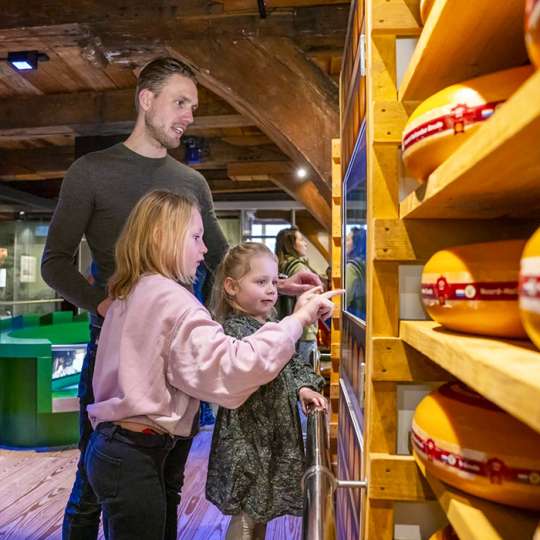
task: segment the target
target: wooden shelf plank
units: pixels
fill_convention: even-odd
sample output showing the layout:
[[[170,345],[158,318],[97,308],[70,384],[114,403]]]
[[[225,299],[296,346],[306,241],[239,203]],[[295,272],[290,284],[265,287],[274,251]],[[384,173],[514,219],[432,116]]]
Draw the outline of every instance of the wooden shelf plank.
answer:
[[[422,464],[417,462],[418,466],[425,477],[452,525],[461,540],[532,540],[538,524],[539,516],[534,514],[498,504],[469,495],[443,483],[426,472]]]
[[[402,321],[400,325],[400,337],[408,344],[424,354],[437,364],[487,398],[540,433],[540,354],[529,341],[493,339],[453,332],[432,321]]]
[[[411,101],[424,99],[446,86],[497,70],[520,65],[527,61],[523,35],[524,0],[507,0],[495,2],[491,0],[435,0],[432,10],[424,28],[408,68],[401,83],[399,94],[401,101]]]
[[[421,33],[422,27],[418,0],[372,0],[373,22],[373,34],[388,34],[400,36],[417,36]]]
[[[378,382],[406,382],[410,383],[429,382],[441,382],[455,379],[446,372],[415,349],[405,344],[400,338],[392,337],[372,337],[372,356],[371,379]]]
[[[370,499],[400,501],[424,501],[433,499],[433,494],[427,482],[419,472],[413,457],[409,455],[396,455],[381,453],[370,453],[368,458],[369,468],[368,495]]]
[[[374,218],[371,222],[374,238],[374,245],[375,261],[418,262],[426,262],[436,251],[457,245],[506,239],[527,239],[538,229],[538,219],[509,219],[499,220],[495,228],[491,222],[483,220],[455,220],[451,221],[444,219],[416,220],[382,219]]]
[[[428,182],[404,199],[400,206],[401,218],[466,218],[487,219],[503,217],[531,217],[540,215],[540,161],[537,156],[540,145],[540,70],[525,82],[522,86],[484,125],[429,177]]]

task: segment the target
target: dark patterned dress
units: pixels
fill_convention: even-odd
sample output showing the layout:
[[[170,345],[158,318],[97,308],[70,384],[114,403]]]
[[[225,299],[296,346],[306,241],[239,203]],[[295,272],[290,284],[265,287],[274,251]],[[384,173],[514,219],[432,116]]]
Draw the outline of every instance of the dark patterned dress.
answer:
[[[269,383],[260,387],[240,408],[231,410],[220,407],[214,430],[209,461],[206,489],[207,499],[217,506],[225,515],[238,514],[243,511],[257,522],[266,522],[284,514],[301,515],[303,506],[301,481],[305,468],[304,450],[298,408],[298,390],[305,385],[320,392],[325,380],[315,374],[296,354],[277,377]],[[239,339],[255,333],[263,324],[248,315],[233,314],[223,324],[225,333]]]

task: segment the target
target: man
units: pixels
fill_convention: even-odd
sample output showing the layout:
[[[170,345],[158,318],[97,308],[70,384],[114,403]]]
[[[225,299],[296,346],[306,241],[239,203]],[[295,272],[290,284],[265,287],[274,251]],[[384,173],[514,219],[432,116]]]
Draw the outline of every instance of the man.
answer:
[[[191,123],[198,104],[198,97],[195,76],[190,68],[176,59],[165,57],[150,62],[140,72],[135,94],[137,117],[134,129],[126,141],[105,150],[87,154],[73,163],[63,181],[58,204],[52,219],[42,261],[42,274],[45,281],[71,303],[91,313],[91,338],[83,366],[79,387],[80,411],[80,456],[74,485],[64,514],[63,539],[95,540],[98,534],[100,507],[88,482],[84,462],[85,450],[92,430],[85,407],[93,401],[92,377],[100,329],[111,300],[107,297],[106,284],[114,270],[114,246],[129,213],[142,196],[153,189],[166,189],[198,199],[204,223],[204,241],[208,248],[205,264],[210,273],[218,266],[228,246],[216,219],[210,190],[202,175],[170,157],[166,150],[178,147],[183,134]],[[174,470],[165,472],[168,479],[166,488],[175,504],[167,509],[168,530],[176,530],[176,514],[183,478]],[[84,234],[93,257],[93,285],[78,272],[72,261]],[[293,281],[282,282],[281,289],[289,294],[298,294],[318,282],[313,276],[304,275]],[[185,462],[192,441],[188,438],[183,445],[178,445],[178,471]]]

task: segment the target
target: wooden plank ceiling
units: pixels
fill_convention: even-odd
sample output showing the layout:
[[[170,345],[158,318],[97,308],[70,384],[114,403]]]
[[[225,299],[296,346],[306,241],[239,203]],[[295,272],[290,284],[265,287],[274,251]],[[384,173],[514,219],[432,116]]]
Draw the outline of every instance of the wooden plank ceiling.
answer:
[[[304,203],[315,220],[327,230],[330,224],[330,139],[338,136],[338,101],[337,86],[349,6],[344,0],[266,0],[264,13],[259,12],[257,0],[165,0],[161,1],[37,0],[0,0],[0,107],[0,188],[9,187],[51,200],[57,196],[63,174],[74,158],[75,140],[79,137],[102,135],[127,136],[134,122],[133,92],[138,68],[150,59],[161,54],[175,55],[193,66],[200,82],[200,106],[194,123],[184,137],[197,137],[202,148],[202,162],[195,165],[207,178],[217,200],[251,200],[259,198],[294,198]],[[51,60],[40,63],[38,71],[18,73],[5,62],[8,51],[35,50],[46,53]],[[295,179],[294,169],[301,164],[310,171],[306,181]],[[171,153],[182,161],[185,155],[185,145]]]

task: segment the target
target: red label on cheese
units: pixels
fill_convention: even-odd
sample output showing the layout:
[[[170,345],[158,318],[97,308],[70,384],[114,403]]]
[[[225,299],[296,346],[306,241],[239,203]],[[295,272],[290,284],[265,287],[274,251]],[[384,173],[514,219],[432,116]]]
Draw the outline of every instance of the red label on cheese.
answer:
[[[476,106],[468,106],[465,104],[457,104],[451,109],[449,113],[432,119],[419,125],[405,134],[402,145],[403,152],[413,145],[428,137],[451,129],[456,134],[463,133],[466,127],[487,120],[493,113],[498,105],[504,102],[503,100]]]
[[[448,300],[480,300],[484,301],[495,300],[518,300],[518,283],[514,281],[504,282],[483,282],[461,283],[449,283],[445,277],[441,276],[435,283],[421,284],[421,292],[423,300],[428,301],[432,301],[436,300],[440,305],[444,305]]]
[[[413,445],[418,452],[424,455],[427,460],[431,462],[438,462],[448,467],[456,470],[456,474],[460,471],[488,478],[491,484],[502,484],[505,482],[514,482],[529,485],[536,485],[540,484],[540,470],[510,467],[501,459],[494,456],[488,457],[484,460],[473,459],[454,452],[450,452],[440,448],[434,440],[430,438],[423,438],[413,428],[411,432],[411,438]]]

